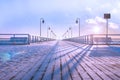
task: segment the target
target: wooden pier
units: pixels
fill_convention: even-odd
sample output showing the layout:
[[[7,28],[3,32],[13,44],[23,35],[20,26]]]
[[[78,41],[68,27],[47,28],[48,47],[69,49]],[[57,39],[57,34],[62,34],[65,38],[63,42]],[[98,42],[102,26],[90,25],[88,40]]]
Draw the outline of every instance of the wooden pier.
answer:
[[[58,42],[49,48],[43,49],[42,53],[39,48],[40,45],[41,47],[42,42],[39,46],[37,45],[37,47],[33,47],[35,51],[33,54],[22,57],[16,57],[9,61],[5,63],[0,65],[0,80],[120,80],[120,48],[117,44],[118,47],[116,47],[105,45],[90,45],[80,44],[72,42],[64,41],[60,41]],[[32,45],[28,45],[28,47],[30,46]]]

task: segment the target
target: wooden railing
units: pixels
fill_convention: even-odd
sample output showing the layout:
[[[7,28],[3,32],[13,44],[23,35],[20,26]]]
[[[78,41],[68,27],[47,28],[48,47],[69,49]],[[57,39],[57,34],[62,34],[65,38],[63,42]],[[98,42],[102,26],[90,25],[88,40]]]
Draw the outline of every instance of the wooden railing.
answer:
[[[40,42],[47,41],[56,40],[54,39],[44,37],[34,36],[32,36],[28,34],[0,34],[0,45],[22,45],[27,44]]]
[[[93,34],[89,35],[86,35],[78,37],[69,38],[65,39],[62,40],[64,40],[76,42],[84,44],[89,44],[94,45],[92,44],[97,45],[97,44],[104,45],[120,45],[120,34],[107,34],[109,35],[103,34]]]

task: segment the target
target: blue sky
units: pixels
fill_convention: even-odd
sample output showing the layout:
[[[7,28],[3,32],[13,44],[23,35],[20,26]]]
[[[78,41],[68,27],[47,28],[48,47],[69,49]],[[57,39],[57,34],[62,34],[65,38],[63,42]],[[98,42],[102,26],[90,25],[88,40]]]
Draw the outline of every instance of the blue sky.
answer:
[[[80,18],[81,24],[81,33],[82,35],[87,34],[92,34],[97,32],[94,32],[94,28],[97,27],[99,28],[99,32],[97,33],[105,33],[105,21],[103,18],[103,14],[106,13],[111,13],[111,18],[109,21],[109,33],[119,33],[120,31],[120,17],[119,19],[120,11],[120,0],[0,0],[0,33],[29,33],[35,35],[39,35],[39,24],[40,18],[44,18],[45,22],[45,24],[42,24],[42,36],[46,36],[47,31],[47,27],[51,27],[54,32],[59,36],[62,36],[65,31],[70,27],[72,27],[73,31],[73,36],[78,36],[78,25],[76,24],[75,23],[76,18]]]

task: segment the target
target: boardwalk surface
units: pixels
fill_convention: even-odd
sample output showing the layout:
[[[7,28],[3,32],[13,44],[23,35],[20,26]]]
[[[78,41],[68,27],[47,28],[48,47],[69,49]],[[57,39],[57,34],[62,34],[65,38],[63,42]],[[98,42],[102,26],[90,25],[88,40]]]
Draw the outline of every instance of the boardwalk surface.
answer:
[[[98,45],[91,46],[91,45],[80,44],[72,42],[62,41],[58,41],[60,42],[54,42],[42,43],[38,45],[20,46],[12,46],[9,48],[5,46],[0,46],[0,48],[1,52],[10,51],[20,51],[24,54],[20,54],[16,55],[9,60],[5,62],[1,62],[0,65],[0,80],[120,80],[120,47],[118,46]]]

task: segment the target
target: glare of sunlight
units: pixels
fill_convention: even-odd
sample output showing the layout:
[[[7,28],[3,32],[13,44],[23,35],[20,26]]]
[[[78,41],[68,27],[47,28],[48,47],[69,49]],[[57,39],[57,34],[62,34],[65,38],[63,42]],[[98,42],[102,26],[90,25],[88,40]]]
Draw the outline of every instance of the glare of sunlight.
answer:
[[[100,33],[100,28],[96,26],[93,28],[93,32],[96,34]]]
[[[62,37],[57,37],[56,39],[58,40],[62,40]]]

